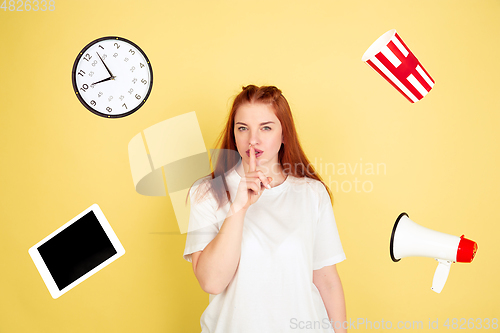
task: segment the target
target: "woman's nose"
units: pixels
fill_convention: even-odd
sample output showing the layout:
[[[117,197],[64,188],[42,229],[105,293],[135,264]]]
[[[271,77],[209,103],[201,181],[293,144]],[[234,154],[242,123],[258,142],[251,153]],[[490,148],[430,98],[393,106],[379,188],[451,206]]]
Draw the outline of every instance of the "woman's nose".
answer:
[[[261,142],[260,141],[259,137],[258,132],[256,133],[251,133],[250,139],[249,142],[255,149],[255,145],[256,145]]]

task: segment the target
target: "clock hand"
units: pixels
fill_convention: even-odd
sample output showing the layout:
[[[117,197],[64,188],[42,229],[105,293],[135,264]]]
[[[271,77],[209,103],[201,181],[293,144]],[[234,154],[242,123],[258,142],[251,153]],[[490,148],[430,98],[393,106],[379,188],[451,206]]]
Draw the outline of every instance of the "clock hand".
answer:
[[[96,52],[100,59],[104,65],[106,69],[111,77],[115,77],[113,75],[107,66],[104,62],[100,55],[99,56],[98,52]]]
[[[99,81],[91,84],[92,86],[96,84],[111,80],[114,80],[115,78],[115,76],[110,76],[112,77],[109,77],[105,79]]]

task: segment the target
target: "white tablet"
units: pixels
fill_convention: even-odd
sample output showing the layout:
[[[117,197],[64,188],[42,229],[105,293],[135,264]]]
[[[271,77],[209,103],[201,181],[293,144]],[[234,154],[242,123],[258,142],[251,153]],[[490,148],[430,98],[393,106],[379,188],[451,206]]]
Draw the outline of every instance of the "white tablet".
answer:
[[[124,249],[98,205],[94,204],[31,248],[28,251],[53,298],[57,298],[109,264],[124,254]]]

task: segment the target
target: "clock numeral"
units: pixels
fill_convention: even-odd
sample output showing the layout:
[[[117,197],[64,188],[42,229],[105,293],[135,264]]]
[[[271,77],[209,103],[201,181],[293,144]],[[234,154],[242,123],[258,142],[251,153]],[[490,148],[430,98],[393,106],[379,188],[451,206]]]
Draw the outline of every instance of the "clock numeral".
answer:
[[[93,100],[89,103],[93,106],[96,106],[96,104],[95,100]]]
[[[94,60],[94,61],[91,65],[95,67],[97,63],[97,60]]]
[[[91,77],[95,74],[94,73],[93,71],[90,71],[88,75]]]
[[[81,88],[80,89],[84,92],[86,92],[89,87],[87,84],[83,84]]]
[[[141,99],[141,96],[137,94],[135,95],[136,99],[139,99],[137,100]]]
[[[132,72],[134,72],[135,68],[133,65],[130,70]]]
[[[101,45],[98,46],[102,49],[103,49],[105,48]]]
[[[120,47],[121,46],[117,43],[114,43],[114,47],[115,45],[118,50]]]
[[[79,75],[84,76],[85,72],[82,70],[80,70],[78,74]]]
[[[108,99],[108,101],[111,101],[113,98],[113,96],[110,96]]]
[[[141,68],[145,67],[145,65],[141,63],[140,62],[140,66]]]
[[[135,55],[135,51],[131,49],[128,51],[133,54],[131,55]]]
[[[137,82],[137,78],[135,78],[131,81],[135,84]]]
[[[105,54],[103,54],[102,57],[103,60],[106,59],[107,55]]]
[[[113,56],[114,57],[116,58],[118,55],[118,53],[114,53]]]
[[[147,84],[147,81],[144,79],[142,79],[141,82],[142,83],[145,85]]]
[[[129,62],[127,61],[130,59],[126,58],[124,60],[125,62]]]
[[[90,59],[93,57],[91,55],[87,53],[88,54],[85,54],[84,58],[85,60],[90,61]]]
[[[127,92],[130,94],[132,94],[133,90],[132,88]]]
[[[108,107],[105,109],[109,112],[112,112],[112,108]]]
[[[100,92],[98,93],[98,97],[100,97],[104,94],[101,92]]]
[[[124,108],[128,109],[125,103],[123,103],[122,107],[126,107]]]
[[[119,98],[122,102],[124,98],[124,97],[122,94]]]

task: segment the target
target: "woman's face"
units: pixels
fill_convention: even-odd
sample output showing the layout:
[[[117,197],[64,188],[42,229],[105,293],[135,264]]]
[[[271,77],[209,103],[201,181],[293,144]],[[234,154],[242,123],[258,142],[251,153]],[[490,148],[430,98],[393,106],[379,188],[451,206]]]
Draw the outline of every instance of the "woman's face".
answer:
[[[245,170],[248,170],[249,160],[249,145],[252,144],[255,150],[257,166],[260,166],[259,170],[263,171],[266,174],[273,170],[277,173],[280,169],[278,155],[283,140],[281,123],[276,116],[273,107],[267,104],[257,103],[253,104],[247,103],[240,106],[236,111],[234,129],[236,145],[245,165]]]

